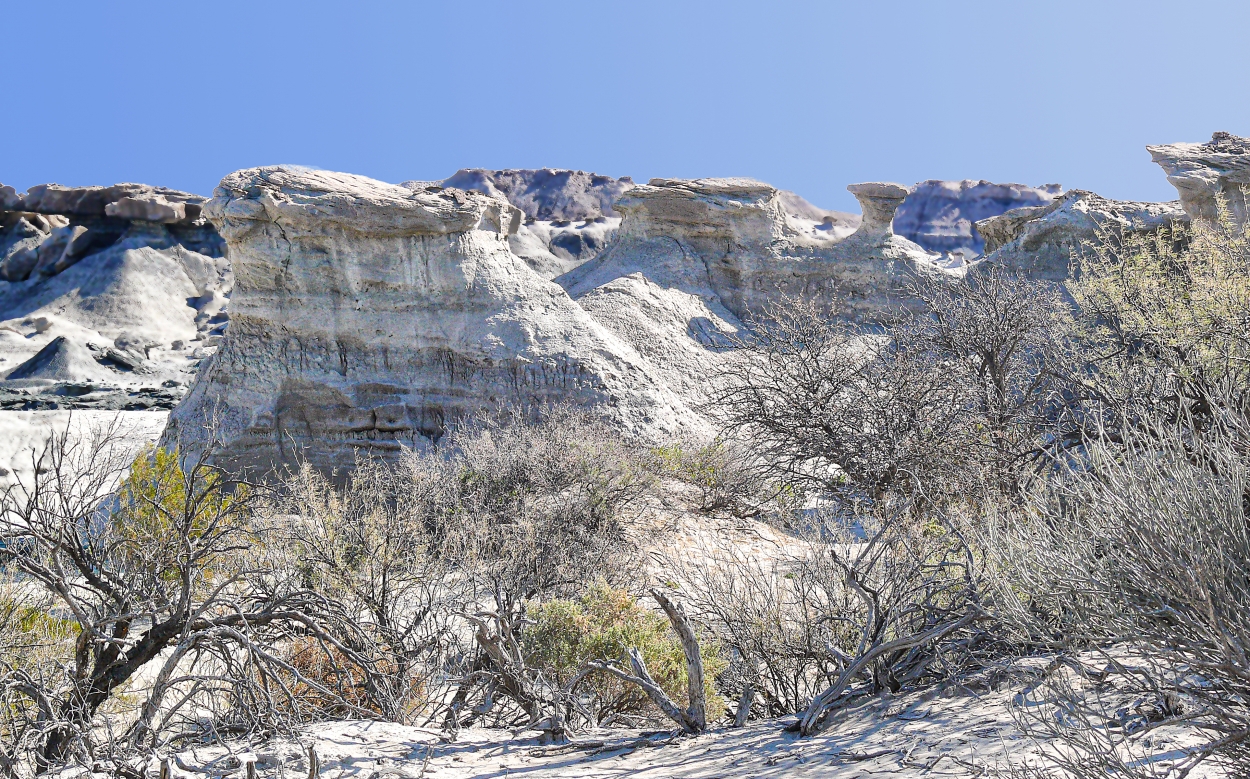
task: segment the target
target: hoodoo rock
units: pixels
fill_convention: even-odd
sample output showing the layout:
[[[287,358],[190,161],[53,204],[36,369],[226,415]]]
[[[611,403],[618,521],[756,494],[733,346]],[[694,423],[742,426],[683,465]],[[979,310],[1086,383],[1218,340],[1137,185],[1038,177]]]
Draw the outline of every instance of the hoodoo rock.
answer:
[[[1225,132],[1216,132],[1208,143],[1183,143],[1147,146],[1153,161],[1162,167],[1169,181],[1179,191],[1181,206],[1191,219],[1217,220],[1220,205],[1226,206],[1235,222],[1244,226],[1250,218],[1247,209],[1245,189],[1250,187],[1250,139],[1234,136]]]
[[[853,194],[860,204],[863,216],[858,232],[863,235],[882,236],[894,235],[893,222],[896,211],[910,193],[910,188],[895,183],[879,182],[869,182],[848,185],[846,189]]]
[[[764,183],[744,178],[686,180],[656,179],[627,191],[614,207],[626,216],[616,237],[601,255],[556,280],[577,299],[616,279],[637,274],[663,289],[678,289],[740,319],[760,313],[782,293],[823,298],[834,304],[842,316],[870,320],[887,316],[899,298],[901,281],[916,272],[943,272],[933,256],[911,242],[889,233],[886,198],[901,201],[907,189],[881,190],[872,202],[877,210],[847,238],[844,221],[814,222],[791,213],[784,193]]]
[[[508,238],[521,224],[522,212],[499,198],[453,188],[405,188],[357,176],[272,166],[227,175],[204,211],[227,242],[235,276],[229,327],[219,350],[171,419],[166,438],[193,447],[205,444],[209,427],[224,443],[219,459],[256,472],[301,459],[328,470],[350,464],[358,448],[387,454],[433,442],[457,419],[506,403],[539,404],[555,401],[597,404],[627,432],[657,438],[680,433],[697,416],[650,373],[636,351],[599,324],[554,284],[546,281],[509,250]]]

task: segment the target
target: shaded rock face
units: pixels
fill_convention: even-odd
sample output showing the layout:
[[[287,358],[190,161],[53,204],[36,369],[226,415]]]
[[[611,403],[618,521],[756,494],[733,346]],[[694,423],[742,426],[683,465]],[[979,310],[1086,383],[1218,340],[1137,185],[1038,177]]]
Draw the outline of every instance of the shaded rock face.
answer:
[[[9,187],[0,187],[0,258],[0,279],[12,282],[27,281],[33,272],[48,277],[61,272],[85,256],[108,248],[129,234],[133,225],[162,225],[172,240],[206,256],[221,256],[222,244],[216,233],[200,215],[204,198],[188,193],[140,184],[125,183],[111,186],[67,187],[55,184],[37,185],[21,195]]]
[[[1055,183],[1034,187],[1017,184],[997,184],[982,180],[945,181],[929,180],[917,184],[898,208],[893,221],[894,232],[913,241],[928,251],[949,254],[959,254],[969,259],[985,252],[985,242],[974,224],[1014,209],[1048,205],[1062,192],[1061,187]]]
[[[665,289],[674,289],[695,296],[740,320],[762,312],[781,292],[824,298],[849,318],[872,320],[884,317],[899,300],[901,282],[912,272],[944,272],[922,248],[890,232],[891,207],[907,193],[903,186],[882,184],[856,185],[875,209],[848,238],[849,223],[819,225],[790,213],[783,192],[750,178],[685,180],[657,179],[628,191],[614,206],[626,216],[615,239],[602,254],[556,280],[577,300],[614,280],[636,274]]]
[[[1016,209],[976,223],[977,230],[984,237],[986,253],[984,261],[1000,263],[1016,269],[1034,278],[1063,283],[1075,270],[1071,259],[1080,255],[1085,245],[1097,241],[1101,230],[1108,229],[1124,232],[1149,231],[1190,220],[1179,201],[1155,203],[1110,200],[1084,190],[1070,190],[1045,206]]]
[[[563,274],[602,251],[620,224],[619,216],[612,208],[613,201],[634,185],[630,177],[616,178],[582,171],[553,169],[507,170],[463,169],[442,182],[403,181],[402,186],[415,190],[437,191],[442,188],[454,188],[478,192],[509,202],[524,214],[524,224],[509,236],[510,249],[541,276],[548,279]]]
[[[0,339],[0,407],[85,408],[171,407],[189,384],[199,362],[210,353],[224,326],[232,279],[221,238],[201,214],[204,197],[142,184],[121,184],[108,187],[66,187],[48,183],[18,194],[12,187],[0,187],[0,271],[0,332],[13,336]],[[78,392],[84,382],[90,383],[91,392]]]
[[[236,281],[224,343],[171,419],[166,437],[193,447],[204,443],[206,423],[227,443],[219,458],[237,467],[259,471],[303,457],[325,471],[350,464],[358,448],[386,454],[436,441],[456,419],[504,403],[540,404],[556,400],[601,405],[626,433],[659,438],[679,433],[696,415],[649,371],[634,349],[597,323],[558,286],[543,279],[509,250],[508,237],[521,226],[522,212],[501,199],[455,188],[405,188],[350,175],[285,168],[258,168],[227,175],[204,211],[227,241]]]
[[[1245,188],[1250,188],[1250,139],[1234,136],[1225,132],[1216,132],[1209,143],[1183,143],[1147,146],[1153,161],[1162,167],[1169,181],[1179,192],[1181,205],[1189,218],[1213,221],[1218,218],[1219,204],[1226,205],[1234,221],[1240,225],[1245,225],[1249,219],[1246,200]]]

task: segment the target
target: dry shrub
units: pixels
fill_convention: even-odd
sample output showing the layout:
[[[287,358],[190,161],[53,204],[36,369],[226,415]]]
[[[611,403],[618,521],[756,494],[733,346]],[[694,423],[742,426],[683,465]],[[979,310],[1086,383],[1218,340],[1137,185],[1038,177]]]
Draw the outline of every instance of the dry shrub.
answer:
[[[940,514],[919,514],[907,503],[870,515],[821,517],[797,538],[778,548],[767,561],[732,546],[709,552],[693,563],[674,563],[688,601],[718,640],[733,651],[732,677],[741,690],[748,686],[761,700],[762,713],[773,716],[803,712],[802,731],[808,735],[830,726],[833,712],[858,696],[884,690],[894,691],[959,671],[980,634],[975,624],[981,619],[979,568],[960,532]]]
[[[1245,509],[1250,490],[1250,470],[1244,457],[1247,427],[1221,428],[1203,433],[1171,425],[1146,430],[1128,440],[1091,442],[1083,459],[1072,463],[1035,495],[1027,510],[989,519],[981,542],[996,575],[994,598],[1000,619],[1022,645],[1072,652],[1124,647],[1143,658],[1142,668],[1124,676],[1130,691],[1157,699],[1167,693],[1186,703],[1182,721],[1205,732],[1209,740],[1196,754],[1250,768],[1250,668],[1245,647],[1250,646],[1250,532]]]

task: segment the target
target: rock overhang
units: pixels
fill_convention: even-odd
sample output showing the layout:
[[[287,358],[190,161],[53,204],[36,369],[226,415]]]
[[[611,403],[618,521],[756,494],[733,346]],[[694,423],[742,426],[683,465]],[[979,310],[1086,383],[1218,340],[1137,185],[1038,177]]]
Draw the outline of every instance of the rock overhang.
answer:
[[[473,191],[445,188],[414,190],[357,175],[274,165],[238,171],[225,177],[203,211],[227,239],[251,229],[258,222],[272,222],[289,231],[287,237],[304,233],[320,233],[332,228],[389,236],[422,235],[445,235],[483,229],[507,236],[519,228],[523,214],[505,201]]]

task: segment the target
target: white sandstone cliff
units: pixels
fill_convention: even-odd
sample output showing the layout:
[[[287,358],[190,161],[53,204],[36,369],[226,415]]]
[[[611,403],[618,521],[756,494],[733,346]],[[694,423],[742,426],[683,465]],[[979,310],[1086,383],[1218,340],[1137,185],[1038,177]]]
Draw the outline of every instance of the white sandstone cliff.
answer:
[[[522,213],[501,199],[456,189],[413,190],[351,175],[271,166],[227,175],[204,211],[226,240],[236,279],[226,340],[173,417],[166,437],[194,447],[204,444],[207,424],[227,443],[219,456],[236,466],[261,470],[302,458],[323,469],[349,465],[360,447],[384,453],[433,441],[458,419],[504,403],[537,404],[561,401],[600,405],[626,432],[651,439],[680,434],[700,418],[654,376],[634,350],[597,323],[558,286],[541,278],[508,248],[508,237],[521,223]]]

